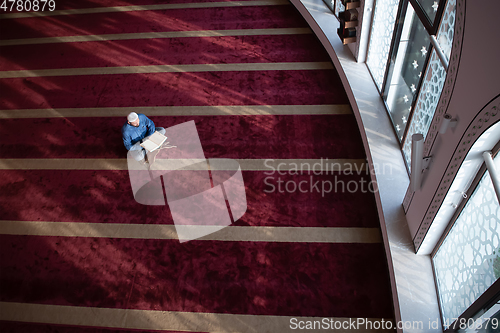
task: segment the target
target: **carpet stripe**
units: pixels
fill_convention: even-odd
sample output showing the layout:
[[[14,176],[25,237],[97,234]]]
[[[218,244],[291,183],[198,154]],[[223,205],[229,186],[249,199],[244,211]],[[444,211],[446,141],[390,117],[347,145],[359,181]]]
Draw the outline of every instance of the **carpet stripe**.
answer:
[[[246,105],[242,106],[238,105],[204,106],[164,106],[142,107],[118,107],[96,108],[66,108],[44,109],[32,109],[0,110],[0,119],[42,118],[101,117],[122,117],[130,112],[135,112],[147,114],[149,116],[222,116],[226,115],[230,116],[247,115],[343,115],[352,114],[350,106],[346,104],[338,105]]]
[[[199,240],[226,241],[278,242],[337,243],[382,243],[379,228],[336,228],[292,227],[230,226],[198,239]],[[0,221],[0,234],[15,235],[49,236],[78,237],[121,238],[150,239],[177,239],[176,227],[172,225],[152,225],[104,223],[56,222],[34,221]],[[217,231],[219,227],[207,226],[193,226],[196,230]]]
[[[166,311],[120,309],[51,305],[8,302],[0,302],[0,320],[83,326],[137,329],[166,330],[179,330],[191,332],[207,331],[212,332],[256,332],[260,333],[293,332],[290,328],[290,319],[295,318],[302,321],[319,321],[323,318],[315,317],[304,317],[257,315],[225,314],[221,313],[202,313]],[[386,330],[364,329],[363,332],[369,333],[374,332],[393,332]],[[330,318],[335,321],[347,321],[351,318]],[[344,330],[340,329],[335,332],[353,332],[359,330]],[[381,318],[369,318],[370,321],[381,321]],[[323,331],[325,330],[308,330],[308,332]],[[352,318],[355,322],[357,318]]]
[[[189,3],[212,2],[221,2],[223,1],[230,2],[235,0],[170,0],[166,1],[150,0],[89,0],[85,1],[80,1],[74,2],[70,1],[57,3],[57,10],[70,9],[95,8],[96,7],[116,7],[120,6],[141,5],[154,5],[162,2],[175,3]],[[239,1],[253,1],[251,0],[236,0]]]
[[[90,107],[169,106],[234,105],[301,105],[348,104],[348,99],[334,70],[293,70],[289,71],[270,70],[266,71],[233,71],[186,73],[155,73],[145,74],[85,75],[78,77],[66,76],[0,79],[0,89],[4,98],[0,98],[0,109],[30,109]]]
[[[48,48],[46,44],[6,46],[1,48],[0,71],[8,71],[31,69],[40,69],[98,67],[161,65],[207,64],[222,63],[264,63],[287,62],[313,62],[330,61],[329,57],[324,53],[317,41],[308,35],[298,34],[294,35],[225,36],[192,38],[153,39],[85,42],[81,43],[64,43],[52,44]],[[32,57],[33,53],[43,55],[39,57]],[[102,54],[98,57],[88,56],[93,54]]]
[[[390,286],[385,277],[384,252],[382,244],[347,244],[262,242],[194,241],[180,243],[176,240],[128,239],[0,235],[1,269],[2,301],[105,308],[213,313],[284,316],[322,316],[387,318],[391,316]]]
[[[0,159],[0,170],[127,170],[127,159]],[[284,171],[288,171],[300,168],[300,164],[305,164],[304,168],[308,166],[313,167],[318,163],[323,165],[322,169],[324,173],[328,163],[328,171],[334,171],[353,170],[366,171],[366,161],[363,159],[236,159],[243,171],[270,171],[272,168]]]
[[[36,38],[18,39],[0,40],[0,46],[21,45],[39,44],[60,43],[86,42],[95,41],[107,41],[122,40],[143,39],[166,38],[199,37],[241,36],[272,35],[284,35],[307,34],[312,34],[311,28],[277,28],[275,29],[249,29],[227,30],[212,30],[190,31],[153,32],[94,35],[69,36],[53,37]]]
[[[150,225],[174,225],[169,206],[154,206],[142,205],[134,201],[128,171],[84,170],[1,170],[0,175],[0,208],[2,220],[19,221],[36,221],[98,223],[112,223]],[[270,169],[266,171],[241,171],[245,183],[247,202],[247,213],[233,225],[237,226],[308,227],[348,227],[371,228],[379,227],[375,201],[372,194],[368,189],[369,175],[363,174],[344,175],[340,173],[319,175],[301,174],[297,175],[291,174],[280,175]],[[277,183],[280,179],[284,183],[292,182],[299,184],[304,181],[301,192],[299,189],[287,191],[284,184],[279,190]],[[321,193],[323,181],[332,183],[332,190],[327,193],[329,185],[325,185],[325,194]],[[352,188],[347,188],[349,183],[358,183],[358,189]],[[360,187],[364,181],[364,192]],[[313,184],[317,184],[317,189],[313,188]]]
[[[65,15],[90,14],[120,12],[159,10],[182,9],[207,8],[230,7],[255,6],[286,5],[290,5],[289,0],[265,0],[261,1],[237,1],[215,2],[189,3],[163,4],[152,5],[130,6],[105,7],[78,9],[56,10],[53,11],[27,12],[0,14],[0,19],[11,19],[18,18],[41,17]]]
[[[15,78],[61,76],[94,75],[125,74],[161,73],[200,72],[242,71],[271,71],[314,70],[325,70],[334,69],[332,63],[328,62],[292,62],[288,63],[246,63],[224,64],[201,64],[179,65],[132,66],[110,67],[84,68],[45,69],[41,70],[0,71],[0,79]]]
[[[365,155],[362,150],[362,143],[359,139],[355,120],[352,115],[263,115],[229,116],[149,116],[157,126],[167,128],[189,121],[194,121],[207,158],[260,159],[270,158],[283,159],[317,159],[324,158],[335,159],[339,158],[364,159]],[[0,145],[0,158],[61,159],[81,158],[102,159],[118,159],[127,157],[120,130],[125,122],[127,113],[123,113],[122,117],[110,117],[92,118],[88,117],[60,118],[1,119],[0,126],[2,137]],[[171,138],[171,143],[175,145],[176,138]]]
[[[272,6],[234,7],[218,8],[203,8],[187,10],[176,10],[129,12],[100,13],[89,15],[72,15],[42,18],[26,18],[6,20],[0,20],[1,39],[5,40],[27,38],[38,38],[83,35],[92,35],[136,33],[213,30],[248,29],[301,28],[308,27],[294,7],[277,5],[279,6]]]

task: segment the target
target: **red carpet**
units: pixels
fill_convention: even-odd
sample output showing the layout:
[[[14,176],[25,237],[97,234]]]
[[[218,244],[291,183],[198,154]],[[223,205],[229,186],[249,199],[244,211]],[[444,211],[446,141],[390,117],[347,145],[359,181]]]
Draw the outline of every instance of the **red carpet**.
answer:
[[[189,38],[154,39],[95,42],[56,43],[49,45],[23,45],[2,47],[2,55],[7,61],[0,63],[0,70],[47,69],[60,68],[121,66],[173,65],[226,63],[252,63],[316,61],[321,62],[330,60],[311,34],[300,35],[229,36],[219,37]],[[31,57],[33,53],[40,55],[35,58]],[[91,56],[98,53],[97,57]]]
[[[0,180],[0,201],[2,205],[2,219],[9,220],[36,221],[55,221],[151,224],[173,224],[168,206],[147,206],[136,203],[130,194],[131,190],[127,171],[29,171],[14,170],[1,172],[3,176]],[[352,181],[360,184],[362,178],[367,184],[369,180],[366,175],[350,176],[338,174],[332,175],[313,176],[314,182],[310,181],[310,175],[295,176],[291,175],[279,175],[283,182],[297,182],[306,181],[310,189],[312,183],[326,181],[333,183],[338,182],[338,192],[325,193],[324,197],[314,189],[312,193],[302,193],[298,190],[293,193],[286,193],[283,185],[282,194],[278,190],[278,175],[273,179],[264,180],[269,176],[263,172],[251,171],[243,171],[246,188],[248,211],[235,225],[246,226],[291,226],[314,227],[378,227],[378,220],[374,212],[376,208],[373,195],[369,193],[341,191],[341,182],[346,184]],[[271,193],[272,188],[269,184],[275,186],[277,190]]]
[[[11,39],[53,37],[80,35],[93,35],[152,32],[214,30],[288,28],[307,27],[306,23],[295,9],[291,6],[263,6],[261,7],[221,8],[202,8],[149,11],[102,13],[95,13],[88,15],[69,15],[40,18],[23,18],[7,20],[0,20],[0,31],[2,31],[2,39]]]
[[[140,333],[185,333],[185,331],[155,330],[154,331],[150,330],[118,329],[104,328],[88,327],[74,326],[60,325],[46,324],[28,323],[16,322],[0,321],[0,325],[3,333],[16,333],[20,332],[33,333],[52,333],[56,332],[61,333]]]
[[[336,115],[333,121],[331,116],[270,116],[265,116],[185,116],[151,117],[157,126],[168,127],[191,120],[195,120],[205,154],[208,158],[273,158],[277,159],[304,158],[352,158],[357,159],[364,158],[363,148],[354,117],[350,115]],[[110,131],[109,128],[120,128],[125,121],[121,118],[58,118],[36,119],[8,119],[0,121],[0,130],[3,136],[0,146],[0,158],[22,158],[28,156],[32,158],[123,158],[126,153],[119,131]],[[30,133],[26,136],[19,137],[19,132]]]
[[[344,90],[340,90],[340,81],[334,70],[295,70],[287,71],[212,72],[141,74],[85,75],[76,77],[68,76],[17,78],[2,80],[0,87],[6,97],[0,101],[0,109],[7,109],[85,107],[154,106],[217,105],[294,105],[341,104],[348,103]],[[30,98],[26,99],[27,94]]]
[[[167,3],[171,4],[184,3],[182,4],[191,3],[199,3],[222,2],[230,2],[235,0],[170,0],[167,2],[163,0],[67,0],[57,4],[57,10],[68,9],[98,8],[103,7],[128,6],[135,5],[153,5]],[[254,1],[252,0],[238,0],[238,2],[249,1]]]
[[[181,244],[176,240],[161,241],[143,240],[10,236],[1,236],[0,241],[2,268],[2,301],[115,308],[266,315],[317,316],[357,317],[361,313],[370,318],[386,318],[391,316],[391,304],[379,302],[390,292],[388,281],[383,277],[385,269],[377,260],[383,255],[382,244],[329,244],[195,241]],[[22,263],[9,254],[14,248],[18,257],[23,258]]]
[[[120,309],[180,311],[187,316],[202,313],[245,315],[272,320],[273,316],[302,316],[395,319],[383,243],[270,241],[196,240],[180,244],[177,240],[9,235],[4,231],[0,236],[0,302],[34,305],[56,305]],[[349,102],[336,70],[297,70],[283,70],[185,72],[179,73],[117,74],[19,77],[0,80],[0,110],[80,108],[179,106],[273,105],[280,106],[345,105]],[[313,34],[263,35],[254,36],[185,37],[0,46],[0,71],[158,65],[328,62],[329,56]],[[174,224],[168,206],[143,206],[134,201],[127,170],[38,170],[0,169],[0,221],[27,221],[144,224]],[[157,126],[168,127],[194,119],[207,158],[260,159],[365,159],[365,154],[354,115],[231,115],[175,116],[150,116]],[[308,26],[292,5],[277,5],[222,7],[213,7],[63,15],[0,20],[0,40],[69,36],[205,30],[303,28]],[[245,215],[233,224],[249,230],[256,226],[303,228],[378,228],[379,222],[374,196],[369,192],[336,190],[323,196],[317,192],[270,193],[269,183],[277,184],[265,171],[243,171],[248,209]],[[120,131],[128,111],[122,116],[47,118],[1,119],[0,159],[126,159]],[[1,332],[128,333],[154,331],[135,330],[130,327],[92,327],[92,320],[83,318],[71,324],[43,319],[33,322],[20,322],[8,318],[0,323]],[[57,9],[75,9],[167,3],[160,0],[136,0],[74,1],[57,2]],[[313,181],[367,184],[371,178],[366,174],[336,174],[313,175]],[[311,182],[310,174],[279,174],[283,182]],[[153,332],[178,332],[167,322]],[[168,3],[220,2],[224,1],[176,0]],[[217,327],[221,332],[231,327]]]

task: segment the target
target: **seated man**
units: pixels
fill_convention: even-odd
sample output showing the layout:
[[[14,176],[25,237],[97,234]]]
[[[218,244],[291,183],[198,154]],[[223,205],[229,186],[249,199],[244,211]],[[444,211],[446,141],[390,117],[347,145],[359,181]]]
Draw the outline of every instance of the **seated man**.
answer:
[[[122,128],[122,135],[125,148],[130,151],[133,158],[138,161],[142,162],[146,162],[146,150],[140,145],[143,139],[153,134],[155,130],[164,135],[165,133],[165,129],[161,127],[155,127],[154,123],[148,117],[143,114],[138,114],[132,111],[127,117],[127,121]]]

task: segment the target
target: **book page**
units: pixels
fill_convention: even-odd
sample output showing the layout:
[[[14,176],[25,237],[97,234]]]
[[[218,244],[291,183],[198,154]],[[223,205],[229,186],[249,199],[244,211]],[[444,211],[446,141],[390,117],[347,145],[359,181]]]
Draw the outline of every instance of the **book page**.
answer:
[[[150,140],[155,143],[155,144],[159,146],[163,144],[163,143],[166,139],[166,137],[160,133],[159,132],[155,132],[149,137],[149,141]]]
[[[159,146],[152,141],[148,139],[142,143],[141,144],[142,147],[146,149],[150,152],[156,150]]]

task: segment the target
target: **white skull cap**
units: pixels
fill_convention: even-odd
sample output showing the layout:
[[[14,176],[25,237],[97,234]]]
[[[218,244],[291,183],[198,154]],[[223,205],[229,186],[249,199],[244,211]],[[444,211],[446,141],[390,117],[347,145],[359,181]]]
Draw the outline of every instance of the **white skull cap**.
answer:
[[[131,112],[127,117],[128,122],[133,122],[138,119],[138,117],[137,113],[133,112]]]

